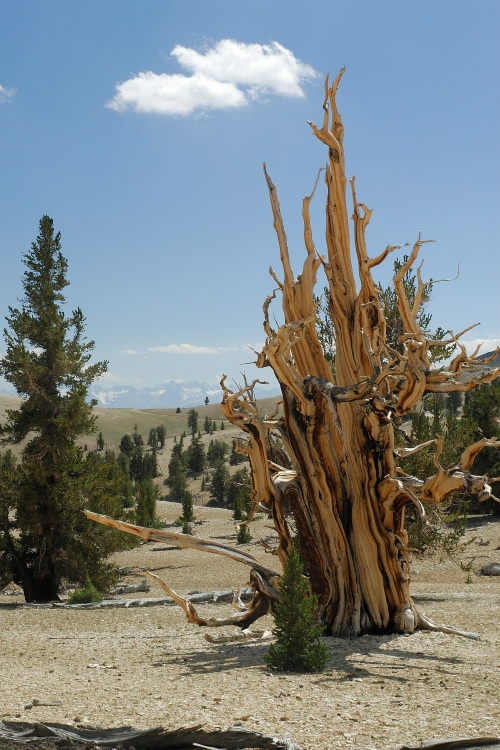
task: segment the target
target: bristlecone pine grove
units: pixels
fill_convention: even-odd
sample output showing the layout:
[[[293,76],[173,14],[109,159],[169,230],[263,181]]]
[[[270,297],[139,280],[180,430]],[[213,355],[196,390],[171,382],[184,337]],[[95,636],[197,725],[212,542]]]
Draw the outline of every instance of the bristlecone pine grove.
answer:
[[[500,445],[498,440],[484,438],[466,448],[456,466],[444,467],[440,465],[441,441],[436,440],[435,473],[421,480],[404,472],[404,454],[422,447],[398,448],[395,421],[410,415],[426,393],[462,392],[500,376],[500,369],[480,370],[453,333],[446,341],[429,339],[416,320],[425,285],[417,268],[418,289],[412,305],[406,296],[403,277],[414,266],[424,241],[419,237],[393,281],[404,329],[402,353],[388,344],[383,310],[372,272],[396,247],[389,246],[377,257],[369,258],[364,237],[372,211],[358,201],[353,178],[349,185],[353,206],[353,253],[350,240],[342,122],[335,99],[343,69],[331,87],[326,80],[322,127],[309,123],[315,136],[327,147],[326,257],[317,255],[311,232],[309,210],[312,194],[303,200],[304,239],[307,253],[301,274],[294,279],[275,186],[266,174],[284,278],[270,271],[278,288],[263,304],[266,343],[258,358],[259,367],[272,367],[282,390],[281,409],[269,416],[260,417],[250,383],[235,393],[223,382],[223,413],[247,435],[237,441],[237,449],[249,456],[252,473],[254,511],[260,504],[270,511],[278,539],[276,552],[282,564],[297,534],[312,590],[318,598],[319,613],[327,635],[352,637],[366,633],[411,633],[417,628],[469,634],[434,624],[419,611],[410,596],[410,554],[404,512],[410,505],[423,517],[425,501],[439,504],[456,490],[479,494],[480,500],[492,496],[487,477],[470,474],[474,458],[483,447]],[[149,539],[169,539],[179,545],[230,557],[249,566],[254,596],[249,605],[228,619],[200,618],[190,603],[172,592],[162,580],[161,585],[184,608],[189,621],[205,626],[233,623],[244,628],[266,613],[279,596],[277,573],[261,565],[248,553],[198,538],[130,526],[89,512],[88,517]],[[324,271],[330,293],[329,314],[335,339],[334,376],[317,334],[315,287],[318,270]],[[456,344],[452,363],[438,369],[431,366],[433,347]],[[277,292],[281,293],[284,323],[275,331],[270,322],[269,307]]]

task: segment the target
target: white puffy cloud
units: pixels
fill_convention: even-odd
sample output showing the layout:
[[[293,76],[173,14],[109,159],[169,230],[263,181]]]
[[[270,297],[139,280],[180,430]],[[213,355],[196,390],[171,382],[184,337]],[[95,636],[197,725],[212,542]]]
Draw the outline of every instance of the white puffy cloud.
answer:
[[[183,67],[195,74],[202,74],[219,81],[225,81],[250,87],[250,91],[255,95],[261,92],[272,92],[284,96],[305,97],[300,83],[316,76],[316,71],[310,66],[297,59],[292,52],[275,41],[269,45],[253,44],[246,44],[229,39],[224,39],[202,53],[177,44],[171,53]]]
[[[292,52],[276,42],[266,45],[244,43],[225,38],[200,52],[180,45],[174,47],[171,54],[190,75],[174,74],[160,74],[144,71],[117,85],[115,95],[105,106],[120,112],[130,109],[142,113],[155,113],[172,116],[185,116],[197,110],[228,109],[247,105],[249,101],[264,95],[275,95],[304,98],[303,83],[314,78],[318,75],[314,69],[294,56]]]
[[[181,75],[156,74],[151,72],[143,72],[117,86],[115,97],[108,103],[107,107],[121,112],[131,108],[140,113],[155,113],[165,115],[188,115],[195,109],[227,109],[246,105],[246,99],[243,93],[233,84],[215,80],[199,74],[188,77]]]
[[[15,96],[16,90],[15,88],[8,88],[0,84],[0,103],[4,103],[9,101]]]

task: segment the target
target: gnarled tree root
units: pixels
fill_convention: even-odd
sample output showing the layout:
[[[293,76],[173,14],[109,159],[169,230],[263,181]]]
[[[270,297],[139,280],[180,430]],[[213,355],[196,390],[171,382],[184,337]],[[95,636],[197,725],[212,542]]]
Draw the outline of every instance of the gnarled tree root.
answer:
[[[481,640],[478,634],[472,632],[464,631],[451,627],[436,624],[426,616],[417,610],[417,629],[425,630],[435,632],[441,632],[447,634],[456,635],[475,640]]]

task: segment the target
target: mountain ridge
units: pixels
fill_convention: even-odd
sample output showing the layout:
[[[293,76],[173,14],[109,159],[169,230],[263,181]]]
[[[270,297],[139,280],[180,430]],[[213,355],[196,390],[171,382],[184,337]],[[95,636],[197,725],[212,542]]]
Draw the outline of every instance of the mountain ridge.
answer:
[[[96,408],[155,409],[159,409],[195,407],[203,405],[207,396],[211,404],[222,402],[222,390],[219,382],[170,380],[153,387],[146,386],[138,388],[132,385],[106,386],[94,384],[89,388],[88,397],[96,401]],[[269,398],[280,394],[279,387],[271,385],[267,386],[257,384],[254,390],[256,399]],[[0,394],[18,396],[14,389],[0,386]],[[238,387],[232,384],[232,390]]]
[[[203,405],[207,396],[211,404],[222,401],[222,390],[218,381],[177,380],[171,379],[153,387],[144,386],[139,388],[131,385],[120,385],[108,387],[94,383],[89,389],[89,398],[97,400],[96,408],[154,409],[195,407]],[[264,385],[256,384],[254,391],[256,399],[263,399],[281,395],[278,385]],[[499,353],[490,363],[482,362],[496,352],[487,352],[476,357],[477,364],[486,368],[492,368],[500,366],[500,357]],[[0,393],[11,395],[17,395],[14,390],[0,387]],[[237,387],[232,385],[233,391]]]
[[[222,401],[222,390],[219,382],[170,380],[153,387],[145,387],[137,388],[129,385],[109,387],[105,387],[94,384],[89,390],[89,397],[97,401],[96,407],[117,408],[148,409],[176,408],[195,407],[204,404],[207,396],[210,404]],[[256,398],[265,398],[280,394],[277,387],[257,385],[254,390]]]

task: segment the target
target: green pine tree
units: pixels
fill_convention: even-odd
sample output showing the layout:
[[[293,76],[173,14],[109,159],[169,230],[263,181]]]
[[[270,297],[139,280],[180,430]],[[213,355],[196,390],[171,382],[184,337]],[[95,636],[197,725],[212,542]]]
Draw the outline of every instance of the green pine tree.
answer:
[[[187,425],[191,432],[191,435],[194,437],[198,431],[198,412],[193,408],[188,411],[187,420]]]
[[[39,236],[22,260],[26,268],[22,281],[24,292],[20,308],[10,307],[5,331],[6,353],[0,363],[0,374],[13,385],[22,399],[20,408],[8,410],[6,423],[0,430],[3,444],[27,442],[22,450],[22,461],[9,491],[0,498],[0,541],[2,577],[8,576],[22,587],[27,601],[49,601],[57,599],[63,579],[85,581],[88,576],[95,582],[103,572],[113,536],[96,534],[95,526],[87,522],[80,510],[87,506],[100,512],[121,514],[122,506],[106,501],[95,484],[93,498],[83,491],[85,483],[91,489],[94,464],[86,461],[77,443],[79,438],[96,432],[96,421],[88,395],[89,386],[107,370],[107,362],[90,363],[95,343],[85,339],[85,319],[80,309],[66,314],[64,290],[67,285],[67,261],[61,253],[60,233],[55,233],[52,219],[45,215],[39,222]]]
[[[165,426],[162,424],[156,428],[157,437],[159,444],[160,449],[163,449],[165,444],[166,434],[166,430]]]
[[[240,544],[246,544],[250,542],[252,538],[250,530],[248,525],[246,522],[247,518],[247,514],[243,512],[242,517],[242,521],[239,525],[237,536],[237,542]]]
[[[135,423],[133,435],[132,436],[134,443],[136,447],[140,447],[144,445],[144,441],[142,436],[138,431],[138,427]]]
[[[152,447],[153,451],[154,450],[158,447],[159,441],[157,430],[157,428],[151,428],[149,434],[147,444]]]
[[[137,499],[135,511],[135,522],[139,525],[151,528],[158,528],[160,524],[156,511],[156,503],[159,498],[159,492],[158,488],[150,478],[140,480],[137,485]]]
[[[272,644],[264,658],[270,667],[279,671],[292,672],[314,672],[323,670],[329,658],[328,648],[320,639],[323,629],[316,619],[318,605],[316,595],[309,595],[308,581],[303,575],[303,563],[298,548],[294,544],[287,559],[280,585],[282,601],[274,606],[272,613],[275,623],[276,643]]]
[[[229,447],[223,440],[219,439],[212,439],[209,445],[206,456],[209,467],[213,467],[220,461],[224,462],[229,451]]]
[[[182,501],[182,507],[183,511],[182,514],[182,518],[183,522],[189,523],[194,520],[194,516],[192,494],[186,489]]]
[[[222,460],[218,460],[215,464],[210,484],[210,494],[214,501],[218,505],[223,505],[227,497],[227,493],[230,476],[227,468]]]
[[[182,503],[183,497],[187,487],[186,462],[186,454],[183,450],[182,438],[181,441],[177,443],[173,446],[168,468],[168,476],[164,483],[170,488],[169,495],[169,501],[176,502]]]
[[[192,441],[187,450],[187,454],[186,459],[188,468],[196,474],[200,474],[205,469],[206,455],[204,445],[199,437],[193,437]]]

